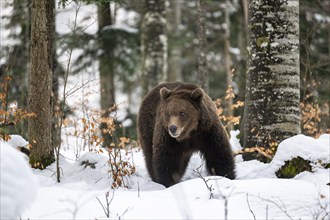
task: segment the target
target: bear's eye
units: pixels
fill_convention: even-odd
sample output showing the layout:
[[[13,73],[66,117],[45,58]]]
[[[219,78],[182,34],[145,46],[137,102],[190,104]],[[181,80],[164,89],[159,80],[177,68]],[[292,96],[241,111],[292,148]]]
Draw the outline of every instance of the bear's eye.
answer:
[[[179,112],[180,116],[185,116],[185,112],[181,112],[183,111]]]
[[[171,116],[170,113],[165,114],[168,116],[166,117],[170,117]]]

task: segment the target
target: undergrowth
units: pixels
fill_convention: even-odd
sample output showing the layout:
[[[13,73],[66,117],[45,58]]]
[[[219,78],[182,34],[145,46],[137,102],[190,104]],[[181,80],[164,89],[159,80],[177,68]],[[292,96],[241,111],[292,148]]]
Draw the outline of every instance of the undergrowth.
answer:
[[[102,118],[103,112],[86,108],[83,111],[84,114],[80,117],[75,116],[66,118],[64,122],[65,135],[68,143],[70,138],[73,138],[74,148],[76,159],[78,159],[83,151],[87,151],[97,153],[106,153],[109,158],[108,162],[109,168],[108,172],[111,174],[112,181],[111,186],[112,188],[125,187],[129,189],[128,178],[135,173],[135,166],[131,161],[129,155],[131,151],[131,139],[117,135],[122,127],[123,126],[117,122],[116,113],[117,106],[113,106],[111,109],[111,115]],[[110,144],[106,146],[103,145],[105,134],[109,134],[111,138]],[[122,156],[126,153],[126,157]],[[101,124],[103,125],[101,130]]]
[[[26,119],[29,117],[35,117],[35,114],[19,108],[17,103],[14,101],[10,101],[9,98],[10,81],[13,79],[9,76],[5,76],[0,84],[0,139],[2,139],[6,141],[10,140],[10,134],[8,134],[8,132],[9,128],[15,126],[17,123]]]

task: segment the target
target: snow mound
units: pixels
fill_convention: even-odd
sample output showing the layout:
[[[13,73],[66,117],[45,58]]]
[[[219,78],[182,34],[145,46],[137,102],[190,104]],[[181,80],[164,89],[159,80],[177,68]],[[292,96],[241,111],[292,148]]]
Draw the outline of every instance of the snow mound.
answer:
[[[18,219],[24,210],[31,204],[34,199],[36,195],[37,189],[37,181],[31,169],[23,157],[22,153],[15,149],[9,144],[5,142],[0,141],[0,193],[1,197],[0,206],[0,219]],[[14,137],[14,142],[16,143]]]
[[[269,164],[260,162],[256,160],[247,161],[243,161],[236,164],[237,168],[237,178],[240,179],[272,178],[277,178],[275,173],[285,164],[285,162],[297,157],[300,157],[306,160],[310,161],[313,168],[313,173],[309,172],[303,172],[295,177],[293,179],[299,179],[308,181],[314,183],[322,184],[323,185],[329,183],[330,181],[329,169],[325,169],[319,165],[320,163],[323,165],[330,163],[330,134],[323,134],[317,139],[300,134],[287,139],[281,142],[278,147],[277,151],[273,159]]]
[[[287,139],[280,143],[276,153],[270,164],[270,169],[275,172],[286,163],[284,161],[288,161],[298,156],[315,164],[321,163],[324,164],[330,164],[330,134],[323,134],[317,139],[300,134]]]
[[[18,135],[10,135],[10,140],[6,142],[10,145],[15,148],[21,147],[25,147],[29,144],[22,136]]]

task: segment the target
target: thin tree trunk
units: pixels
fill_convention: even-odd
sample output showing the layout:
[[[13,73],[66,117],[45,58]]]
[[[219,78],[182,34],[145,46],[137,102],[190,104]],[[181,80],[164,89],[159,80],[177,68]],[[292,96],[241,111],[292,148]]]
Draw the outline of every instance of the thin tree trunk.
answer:
[[[300,109],[299,105],[300,97],[299,56],[299,0],[277,1],[266,1],[250,0],[249,5],[250,41],[249,46],[250,50],[249,65],[247,76],[247,85],[244,118],[244,148],[259,146],[258,147],[270,148],[271,143],[279,143],[283,140],[296,134],[300,133]],[[244,159],[252,159],[256,155],[249,154],[245,154]]]
[[[197,71],[199,85],[200,85],[203,90],[207,93],[208,93],[209,88],[209,84],[208,79],[209,81],[207,65],[206,52],[206,19],[205,14],[206,16],[205,5],[205,0],[198,0],[198,40],[199,44],[198,65],[198,73]]]
[[[168,31],[171,35],[170,34],[171,39],[169,39],[171,47],[169,47],[169,61],[167,77],[167,81],[169,82],[174,81],[178,81],[182,80],[181,71],[182,73],[182,68],[181,61],[182,55],[180,39],[180,32],[179,27],[181,24],[181,8],[182,2],[181,0],[177,0],[175,1],[171,1],[170,4],[174,6],[171,7],[171,13],[169,13],[168,18],[171,22],[168,22]]]
[[[143,90],[146,94],[152,87],[156,86],[159,82],[164,81],[166,76],[167,70],[167,44],[166,27],[165,4],[165,0],[146,0],[145,8],[145,12],[142,24],[142,38],[141,36],[142,42],[141,41],[142,49],[142,58]]]
[[[53,61],[52,70],[52,109],[53,113],[52,118],[52,143],[53,149],[60,149],[61,141],[60,128],[61,130],[60,121],[61,123],[60,117],[62,116],[60,112],[61,110],[61,106],[59,98],[59,79],[60,75],[64,75],[64,70],[63,70],[61,65],[58,63],[56,55],[56,48],[53,47],[52,56]],[[53,29],[55,32],[55,17],[53,19]],[[49,0],[52,2],[54,9],[55,7],[55,0]],[[54,14],[52,15],[55,16]]]
[[[111,15],[110,3],[99,3],[98,6],[98,22],[99,40],[101,48],[103,53],[100,57],[99,62],[100,84],[101,103],[102,117],[107,119],[109,116],[111,107],[115,104],[115,96],[114,73],[114,46],[113,46],[115,42],[110,42],[110,38],[109,34],[104,29],[104,27],[112,25],[114,19]],[[104,141],[103,142],[103,146],[110,146],[111,140],[110,135],[108,131],[108,126],[106,122],[102,122],[100,127]]]
[[[28,103],[30,111],[35,113],[36,117],[29,118],[28,128],[29,134],[29,141],[32,146],[30,158],[30,162],[33,167],[43,169],[48,165],[54,161],[54,153],[51,141],[51,132],[52,102],[51,98],[53,58],[53,40],[54,26],[53,1],[36,0],[32,0],[31,21],[31,56],[30,58],[31,66],[29,78],[29,99]]]
[[[241,98],[245,97],[246,81],[247,70],[248,60],[248,50],[247,46],[249,41],[248,38],[249,37],[248,32],[249,34],[248,27],[248,0],[242,0],[241,3],[242,10],[242,14],[243,14],[238,37],[238,44],[240,52],[240,59],[241,65],[238,65],[238,68],[236,68],[235,72],[237,75],[237,79],[239,94],[237,95]],[[244,136],[244,120],[245,118],[243,116],[240,126],[240,133],[241,137],[245,137]],[[240,142],[243,147],[243,138],[240,138]]]
[[[225,21],[226,25],[225,34],[224,46],[225,56],[225,60],[227,79],[227,85],[229,91],[230,89],[230,93],[232,92],[233,92],[232,79],[232,62],[230,54],[230,22],[229,5],[228,0],[226,0],[225,17]],[[226,108],[227,113],[227,117],[229,118],[233,117],[233,99],[231,93],[227,96],[227,110]],[[227,130],[229,131],[233,129],[233,123],[229,122],[227,126]]]
[[[247,28],[248,30],[248,0],[242,0],[243,15],[244,19],[243,25],[244,27],[244,33],[245,31],[247,35],[248,32]]]

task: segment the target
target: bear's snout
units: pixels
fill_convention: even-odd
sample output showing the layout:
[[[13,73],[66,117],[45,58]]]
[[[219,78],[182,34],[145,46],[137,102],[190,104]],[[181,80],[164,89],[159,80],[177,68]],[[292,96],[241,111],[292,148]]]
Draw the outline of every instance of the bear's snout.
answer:
[[[175,125],[170,125],[169,127],[169,131],[173,134],[175,134],[177,130],[177,126]]]
[[[175,117],[171,117],[168,124],[168,131],[170,135],[174,138],[175,138],[179,137],[182,131],[183,131],[183,127],[182,129],[181,124],[179,118],[174,116]]]
[[[170,135],[174,138],[176,138],[180,136],[182,130],[178,130],[178,127],[175,125],[171,124],[168,128],[168,131]]]

